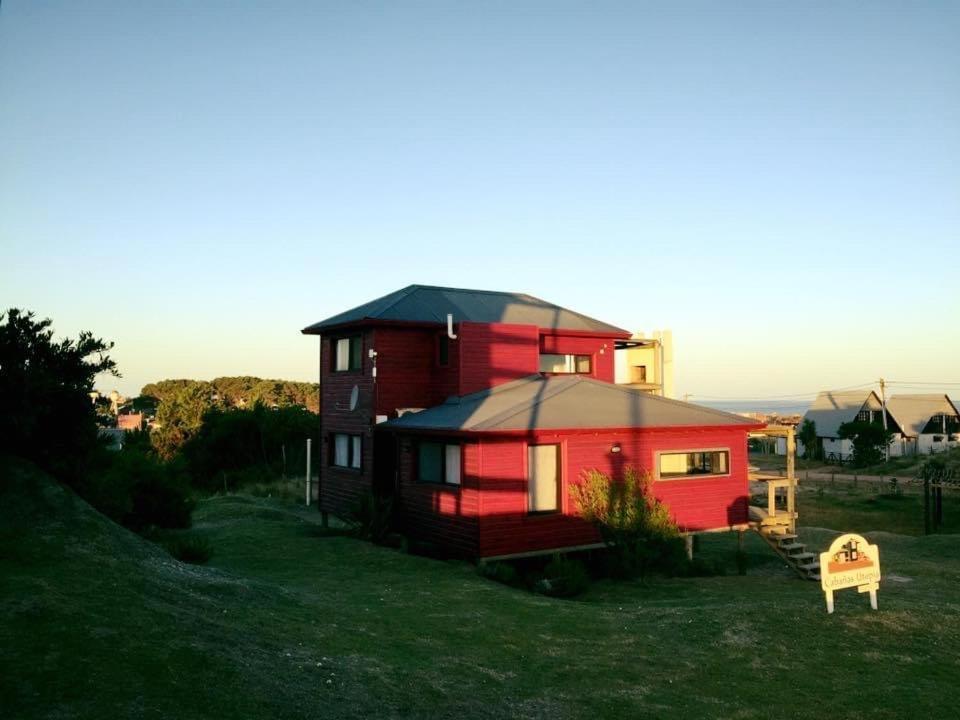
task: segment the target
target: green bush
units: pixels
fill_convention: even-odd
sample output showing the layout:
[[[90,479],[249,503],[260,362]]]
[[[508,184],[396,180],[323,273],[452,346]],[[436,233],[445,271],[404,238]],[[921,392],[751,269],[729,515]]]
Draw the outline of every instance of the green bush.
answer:
[[[589,588],[591,580],[589,573],[583,563],[577,560],[558,555],[553,558],[544,568],[541,575],[534,584],[534,589],[543,594],[555,597],[574,597],[583,593]]]
[[[614,479],[596,470],[584,471],[578,484],[573,485],[572,494],[582,517],[595,525],[608,549],[607,556],[604,560],[607,571],[611,576],[620,578],[645,577],[649,570],[662,565],[672,552],[671,542],[677,538],[678,530],[669,513],[669,509],[653,496],[650,487],[653,480],[648,473],[626,468],[622,479]]]
[[[193,504],[188,496],[186,479],[176,466],[165,463],[155,456],[128,449],[113,453],[104,453],[99,468],[90,473],[79,490],[81,495],[96,508],[112,519],[137,532],[142,532],[152,528],[189,528]]]
[[[478,569],[479,573],[488,579],[510,586],[516,587],[522,585],[522,579],[520,575],[512,564],[507,562],[492,562],[481,564]]]
[[[207,538],[195,535],[170,538],[163,541],[163,545],[172,556],[182,562],[193,564],[204,564],[209,561],[213,554],[212,548]]]

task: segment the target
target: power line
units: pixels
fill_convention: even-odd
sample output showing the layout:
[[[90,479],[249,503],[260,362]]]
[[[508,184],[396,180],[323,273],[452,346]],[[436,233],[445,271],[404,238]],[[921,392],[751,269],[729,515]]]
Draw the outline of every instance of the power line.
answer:
[[[918,381],[914,382],[910,381],[887,381],[887,384],[918,386],[932,386],[936,387],[949,386],[960,386],[960,382],[930,382]]]
[[[767,400],[776,400],[798,398],[808,398],[813,397],[822,392],[838,392],[863,388],[877,384],[876,381],[875,381],[839,388],[823,390],[818,390],[802,393],[786,394],[767,396],[725,396],[703,395],[692,393],[688,393],[689,397],[700,399],[715,400],[737,400],[744,401]]]

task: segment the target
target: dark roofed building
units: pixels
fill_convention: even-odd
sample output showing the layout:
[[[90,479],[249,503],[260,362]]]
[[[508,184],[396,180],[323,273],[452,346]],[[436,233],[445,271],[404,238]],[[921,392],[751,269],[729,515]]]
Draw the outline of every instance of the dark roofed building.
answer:
[[[456,323],[465,322],[489,324],[504,324],[533,326],[547,330],[560,330],[628,337],[630,332],[526,294],[418,285],[411,285],[407,287],[314,324],[302,330],[306,334],[319,334],[329,329],[345,325],[388,323],[393,322],[434,325],[445,325],[449,314]]]
[[[601,541],[595,529],[579,517],[570,490],[585,470],[596,469],[620,478],[628,466],[651,473],[655,495],[668,504],[683,532],[745,527],[748,520],[747,432],[761,426],[750,419],[659,397],[614,384],[614,353],[629,332],[529,295],[413,285],[307,327],[303,333],[320,335],[322,409],[321,510],[345,515],[366,491],[390,496],[404,532],[473,558],[494,558],[593,546]]]

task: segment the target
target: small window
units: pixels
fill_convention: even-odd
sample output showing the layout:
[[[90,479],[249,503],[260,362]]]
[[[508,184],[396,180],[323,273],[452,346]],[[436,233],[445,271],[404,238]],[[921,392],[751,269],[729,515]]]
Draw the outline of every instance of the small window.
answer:
[[[417,454],[417,482],[426,483],[441,484],[457,486],[461,485],[461,448],[460,444],[421,441],[418,445]]]
[[[560,472],[559,445],[534,445],[528,446],[528,513],[542,513],[555,512],[559,510]]]
[[[339,433],[332,434],[332,450],[331,465],[342,468],[361,469],[361,436]]]
[[[647,365],[635,365],[630,367],[630,382],[634,384],[643,384],[647,383]]]
[[[437,340],[437,351],[436,362],[439,367],[449,367],[449,337],[446,335],[440,335]]]
[[[699,451],[668,453],[659,453],[659,478],[664,479],[674,478],[725,475],[729,473],[729,450],[705,450]]]
[[[539,372],[551,374],[589,374],[591,371],[591,355],[557,354],[541,354],[539,364]]]
[[[334,340],[334,372],[357,371],[361,369],[362,349],[362,338],[359,336],[352,336]]]

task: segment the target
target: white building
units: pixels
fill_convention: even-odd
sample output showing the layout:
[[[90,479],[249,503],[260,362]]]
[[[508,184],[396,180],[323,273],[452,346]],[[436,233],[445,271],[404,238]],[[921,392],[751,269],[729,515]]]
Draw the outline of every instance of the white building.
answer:
[[[899,428],[900,432],[891,445],[891,455],[894,447],[899,443],[901,447],[899,454],[930,454],[944,451],[958,445],[958,433],[960,433],[960,415],[957,408],[945,394],[910,394],[892,396],[887,402],[888,413],[895,421]]]
[[[822,446],[824,459],[844,462],[851,458],[853,452],[852,441],[838,438],[839,425],[857,420],[868,422],[883,422],[883,405],[876,393],[871,390],[855,390],[853,391],[835,392],[827,391],[819,393],[804,416],[803,421],[810,420],[815,423],[817,436]],[[888,410],[888,427],[895,432],[899,429],[890,422],[890,414]],[[891,445],[891,454],[901,454],[895,451]]]

